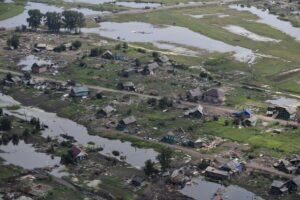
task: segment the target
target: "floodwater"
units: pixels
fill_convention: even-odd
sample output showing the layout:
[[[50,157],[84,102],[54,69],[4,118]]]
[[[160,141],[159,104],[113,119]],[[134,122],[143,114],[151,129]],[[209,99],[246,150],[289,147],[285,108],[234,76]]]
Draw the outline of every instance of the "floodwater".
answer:
[[[27,21],[25,20],[29,17],[28,13],[28,10],[33,9],[38,9],[42,12],[40,13],[53,12],[63,12],[64,10],[64,8],[55,6],[53,5],[44,4],[42,3],[28,2],[25,7],[24,11],[20,14],[11,18],[9,18],[5,20],[0,21],[0,27],[11,28],[23,25],[27,25]],[[107,12],[95,11],[90,9],[84,8],[72,8],[69,10],[74,10],[80,12],[81,12],[85,15],[101,15],[107,13],[109,12]]]
[[[261,10],[255,7],[243,7],[239,5],[231,5],[230,8],[235,9],[239,11],[248,11],[256,15],[260,18],[259,22],[269,25],[281,31],[294,38],[299,42],[300,42],[300,28],[293,27],[291,23],[287,21],[280,20],[277,15],[271,14],[270,15],[269,10]]]
[[[173,44],[184,45],[194,47],[211,52],[216,52],[227,53],[232,52],[234,57],[239,61],[251,63],[255,60],[256,56],[252,50],[237,46],[233,46],[225,43],[221,41],[215,40],[208,37],[192,31],[187,28],[183,27],[175,26],[166,26],[160,27],[151,25],[151,24],[139,22],[127,22],[123,23],[109,22],[104,22],[100,24],[101,28],[86,28],[82,29],[83,32],[90,33],[97,33],[105,37],[124,40],[130,42],[140,42],[151,43],[158,47],[159,47],[161,43],[169,43]],[[173,48],[167,49],[171,51],[174,49]]]
[[[216,183],[210,182],[203,180],[203,178],[198,178],[194,180],[193,181],[192,185],[186,185],[180,192],[185,195],[195,199],[196,200],[204,200],[215,199],[216,195],[217,194],[224,199],[233,200],[255,200],[262,199],[253,193],[246,190],[240,187],[231,185],[233,186],[226,187]]]
[[[97,4],[101,4],[114,2],[114,0],[63,0],[66,2],[78,3],[82,3]]]
[[[136,2],[129,2],[123,1],[125,2],[116,2],[116,5],[121,6],[133,8],[147,8],[145,7],[154,8],[161,7],[161,4],[159,3],[152,3]]]
[[[223,28],[227,30],[230,32],[238,35],[243,36],[255,41],[268,42],[273,42],[277,43],[281,41],[272,38],[259,35],[255,33],[251,32],[244,28],[239,26],[231,25],[229,25]]]
[[[52,166],[57,165],[61,162],[59,157],[53,157],[44,153],[36,152],[34,147],[30,144],[26,144],[24,141],[20,140],[18,144],[14,145],[12,141],[10,142],[6,145],[0,145],[0,157],[1,157],[6,161],[3,163],[9,164],[13,164],[19,166],[20,166],[26,169],[30,169],[48,167],[54,167]]]
[[[212,14],[208,14],[194,15],[189,15],[189,16],[197,19],[201,19],[207,16],[216,16],[220,18],[223,18],[231,16],[230,15],[222,13],[216,13]]]
[[[65,2],[80,3],[96,4],[113,3],[119,6],[122,6],[132,8],[146,8],[144,7],[155,8],[159,7],[162,5],[159,3],[154,3],[136,2],[119,1],[111,0],[64,0]]]
[[[89,135],[87,129],[83,126],[78,124],[71,120],[64,118],[59,117],[54,113],[50,113],[40,109],[32,107],[28,107],[22,106],[20,109],[11,111],[6,110],[5,112],[11,115],[27,120],[29,120],[33,117],[39,118],[40,122],[50,127],[42,131],[42,136],[45,137],[49,136],[52,137],[60,137],[60,134],[66,134],[74,137],[77,142],[83,145],[87,145],[90,141],[94,142],[96,146],[100,146],[104,149],[99,153],[106,155],[113,156],[112,153],[113,150],[119,151],[121,156],[126,156],[125,162],[137,168],[143,167],[146,160],[151,160],[155,161],[157,154],[153,149],[146,149],[136,148],[132,146],[130,142],[122,142],[119,140],[111,140],[98,136]],[[4,105],[10,98],[4,95],[0,95],[0,106],[2,101],[2,97],[4,97],[2,105]]]
[[[279,97],[273,100],[268,100],[265,102],[270,103],[277,106],[286,107],[295,107],[295,108],[299,106],[300,106],[300,101],[296,99],[289,98],[283,97]]]
[[[45,60],[33,55],[29,55],[19,61],[21,62],[17,63],[19,64],[17,65],[22,67],[22,71],[31,71],[32,65],[35,63],[39,64],[37,65],[47,64],[45,65],[50,65],[53,63],[49,60]]]

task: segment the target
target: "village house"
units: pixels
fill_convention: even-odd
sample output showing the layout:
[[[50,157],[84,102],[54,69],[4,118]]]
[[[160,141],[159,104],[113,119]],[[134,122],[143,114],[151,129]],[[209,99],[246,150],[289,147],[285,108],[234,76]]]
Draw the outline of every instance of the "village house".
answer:
[[[176,144],[177,142],[177,138],[176,140],[175,136],[170,133],[168,133],[168,134],[162,137],[161,142],[163,142],[169,144]]]
[[[188,91],[187,94],[187,99],[190,101],[194,102],[202,99],[202,93],[199,87]]]
[[[200,105],[197,106],[191,109],[186,111],[184,114],[185,117],[198,118],[199,118],[199,119],[203,117],[204,113],[203,112],[203,107]]]
[[[291,164],[288,160],[280,159],[282,160],[280,160],[272,166],[274,166],[274,168],[275,168],[286,173],[290,174],[294,174],[297,170],[297,168]]]
[[[295,118],[297,111],[297,109],[292,107],[289,107],[271,106],[267,108],[266,116],[272,117],[276,119],[288,120],[293,119]]]
[[[221,170],[226,171],[232,174],[234,174],[241,173],[245,168],[245,164],[241,162],[235,161],[237,160],[233,160],[231,161],[230,161],[224,164],[220,167],[218,168]]]
[[[64,45],[64,46],[67,50],[71,50],[72,48],[72,43],[66,43],[62,45]]]
[[[112,60],[114,59],[114,56],[112,52],[108,50],[107,50],[102,54],[102,58]]]
[[[70,96],[75,97],[81,97],[88,96],[90,92],[89,88],[88,88],[85,86],[77,86],[79,87],[74,87],[71,89]]]
[[[148,64],[143,68],[143,72],[141,72],[145,75],[153,75],[155,71],[159,68],[159,65],[155,62]]]
[[[133,82],[126,82],[122,83],[118,83],[117,88],[121,90],[134,91],[136,91],[136,88]]]
[[[220,89],[218,89],[214,88],[216,89],[211,89],[207,91],[206,90],[203,94],[203,101],[213,103],[223,103],[225,100],[225,93]]]
[[[116,111],[116,109],[109,105],[107,106],[106,106],[98,111],[97,113],[97,117],[99,118],[106,117],[110,117],[112,113]]]
[[[145,181],[145,177],[140,176],[136,176],[131,180],[131,184],[136,187],[139,187],[143,185]]]
[[[136,124],[136,122],[137,122],[135,117],[134,116],[130,116],[128,117],[123,119],[119,121],[117,128],[118,130],[122,131],[128,127],[129,126]]]
[[[290,192],[295,191],[297,191],[300,185],[300,176],[296,176],[298,177],[295,177],[287,182],[286,185],[288,189]]]
[[[169,58],[165,55],[160,55],[154,60],[157,62],[162,65],[165,64],[167,64],[169,62]]]
[[[201,148],[206,146],[206,141],[205,141],[201,138],[196,139],[198,140],[187,140],[182,143],[183,147],[184,146],[195,148]]]
[[[242,109],[244,110],[232,113],[233,116],[240,119],[245,120],[243,119],[248,119],[252,117],[252,111],[249,109]]]
[[[82,160],[86,159],[88,154],[83,150],[83,147],[78,144],[73,144],[71,149],[73,158],[75,162],[80,162]]]
[[[122,70],[121,75],[122,77],[126,77],[126,78],[137,73],[137,70],[134,68],[130,68],[128,69]]]
[[[34,63],[31,68],[32,73],[38,74],[43,73],[48,71],[49,65],[49,64],[42,62],[38,62],[40,63]]]
[[[284,193],[288,191],[288,189],[285,182],[280,181],[276,180],[274,180],[271,185],[270,189],[270,193],[274,195],[279,195]]]
[[[230,179],[230,175],[229,172],[217,169],[213,167],[208,166],[205,170],[204,172],[205,176],[213,179],[220,180],[228,180]]]

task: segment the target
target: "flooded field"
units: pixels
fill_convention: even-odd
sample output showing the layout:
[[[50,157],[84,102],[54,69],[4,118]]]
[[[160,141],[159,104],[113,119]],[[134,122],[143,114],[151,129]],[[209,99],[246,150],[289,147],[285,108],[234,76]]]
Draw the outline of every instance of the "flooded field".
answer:
[[[188,185],[183,188],[180,192],[185,195],[195,199],[198,200],[215,199],[218,195],[221,199],[236,200],[257,200],[262,198],[256,196],[255,194],[237,186],[232,186],[226,187],[216,183],[206,181],[201,178],[198,178],[194,180],[193,181],[192,185]]]
[[[29,2],[28,2],[25,7],[24,12],[18,15],[8,19],[0,21],[0,27],[11,28],[23,25],[26,25],[27,23],[26,19],[29,17],[28,12],[28,10],[34,9],[38,9],[42,12],[40,13],[53,12],[63,12],[64,10],[64,8],[46,4],[41,3]],[[69,10],[73,10],[81,12],[85,15],[101,15],[106,13],[108,12],[94,11],[90,9],[82,8],[73,8]]]
[[[152,149],[142,149],[133,147],[130,142],[122,142],[119,140],[111,140],[98,136],[93,136],[88,134],[88,130],[84,126],[80,125],[75,122],[68,119],[59,117],[54,113],[49,113],[37,108],[21,106],[20,109],[12,111],[6,110],[4,111],[11,115],[27,120],[29,120],[33,117],[39,118],[40,122],[50,127],[42,131],[42,136],[45,137],[49,136],[54,138],[55,137],[60,137],[61,134],[66,134],[74,137],[77,142],[83,145],[87,145],[91,141],[95,143],[95,145],[103,147],[103,151],[100,152],[101,154],[106,155],[113,156],[112,153],[113,150],[119,151],[121,156],[126,156],[125,162],[137,168],[144,166],[145,161],[150,159],[152,160],[156,160],[157,153]],[[0,105],[4,106],[7,105],[12,105],[13,103],[20,104],[11,98],[5,95],[0,95]]]
[[[160,7],[161,5],[160,3],[136,2],[119,1],[111,0],[64,0],[65,2],[80,3],[96,4],[113,3],[119,6],[122,6],[132,8],[146,8],[144,7],[153,8]]]
[[[58,165],[60,162],[60,158],[51,156],[44,153],[36,152],[35,148],[31,144],[27,144],[23,141],[19,141],[18,144],[14,144],[11,140],[7,145],[0,145],[0,157],[4,159],[6,164],[13,164],[19,166],[20,166],[26,169],[30,169],[48,167],[53,167],[54,165]]]
[[[270,13],[268,10],[261,10],[253,6],[249,7],[237,5],[231,5],[230,8],[235,9],[239,11],[248,11],[255,15],[256,15],[260,18],[259,22],[269,25],[296,39],[299,43],[300,41],[300,28],[293,27],[291,23],[287,21],[283,21],[277,18],[279,17],[279,16],[271,14]]]
[[[53,64],[52,61],[48,60],[45,60],[40,58],[33,55],[29,55],[19,61],[21,62],[17,63],[19,64],[17,65],[22,67],[22,71],[31,71],[31,68],[34,63],[38,64],[39,65],[44,65],[42,64],[49,65]]]
[[[160,27],[151,25],[151,24],[139,22],[130,22],[122,23],[108,22],[104,22],[100,24],[102,28],[90,28],[82,29],[83,32],[90,33],[97,33],[102,36],[115,39],[119,39],[130,42],[145,42],[151,43],[158,47],[163,43],[169,43],[194,47],[210,52],[216,52],[227,53],[232,52],[234,57],[238,60],[244,62],[252,63],[256,59],[256,55],[252,51],[252,50],[237,46],[233,46],[217,40],[212,39],[208,37],[192,31],[184,27],[174,26],[166,26]],[[173,51],[173,47],[167,50]]]
[[[286,107],[291,107],[298,108],[296,107],[300,106],[300,101],[296,99],[289,98],[283,97],[277,97],[277,98],[272,100],[268,100],[265,102],[270,103],[277,106]]]
[[[277,43],[281,41],[271,38],[259,35],[249,31],[242,27],[233,25],[229,25],[223,28],[227,30],[230,32],[238,35],[243,36],[255,41],[268,42],[273,42]]]
[[[213,14],[208,14],[194,15],[189,15],[189,16],[194,18],[197,19],[201,19],[207,16],[216,16],[220,18],[224,18],[230,16],[228,14],[220,13],[215,13]]]

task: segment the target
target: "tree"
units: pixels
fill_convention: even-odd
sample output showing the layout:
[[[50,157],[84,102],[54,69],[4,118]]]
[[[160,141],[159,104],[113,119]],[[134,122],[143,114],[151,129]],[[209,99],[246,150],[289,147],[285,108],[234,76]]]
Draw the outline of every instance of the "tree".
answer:
[[[7,131],[11,129],[12,125],[12,120],[11,119],[7,117],[3,117],[0,121],[0,125],[2,130],[5,131]]]
[[[160,99],[159,102],[159,107],[162,109],[166,109],[168,107],[172,107],[173,105],[173,104],[172,100],[168,99],[170,98],[164,97]]]
[[[72,48],[73,46],[76,50],[80,48],[82,45],[81,41],[77,40],[72,43]]]
[[[72,32],[73,30],[76,33],[80,32],[80,28],[84,26],[85,24],[85,19],[83,14],[79,12],[70,10],[65,10],[67,11],[63,11],[62,15],[64,17],[62,18],[65,28]]]
[[[96,57],[102,54],[102,52],[103,54],[105,50],[101,48],[93,48],[92,50],[91,48],[90,55],[92,57]]]
[[[157,157],[157,159],[160,163],[161,164],[161,168],[163,171],[170,167],[171,160],[173,152],[168,148],[163,148],[160,153]]]
[[[156,164],[150,160],[148,160],[145,162],[144,173],[148,176],[150,176],[156,173],[157,173],[157,171],[154,166]]]
[[[7,46],[12,47],[15,49],[17,49],[19,46],[20,45],[19,36],[15,34],[14,34],[9,38],[8,38],[7,42]]]
[[[35,9],[31,10],[28,11],[29,18],[27,18],[27,21],[30,28],[31,26],[31,28],[36,30],[40,25],[42,21],[43,16],[45,16],[39,11],[41,10]]]
[[[61,13],[53,12],[47,12],[45,15],[45,25],[47,25],[48,29],[51,31],[55,32],[59,32],[62,25],[62,17]]]

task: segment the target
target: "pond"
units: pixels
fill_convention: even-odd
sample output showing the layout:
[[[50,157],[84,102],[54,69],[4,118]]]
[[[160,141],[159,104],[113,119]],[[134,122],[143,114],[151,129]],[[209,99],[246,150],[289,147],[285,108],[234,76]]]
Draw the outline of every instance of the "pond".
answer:
[[[185,195],[195,199],[198,200],[204,200],[215,199],[218,194],[222,199],[235,200],[255,200],[262,199],[253,193],[246,190],[240,187],[232,185],[227,187],[221,185],[213,182],[206,181],[202,178],[197,178],[195,179],[194,179],[191,185],[186,185],[180,192]]]
[[[259,22],[269,25],[281,31],[294,38],[299,42],[300,42],[300,28],[293,27],[291,23],[287,21],[283,21],[277,18],[280,16],[275,15],[270,13],[269,10],[261,10],[253,6],[249,7],[238,5],[231,5],[230,8],[235,9],[239,11],[248,11],[256,15],[260,18]]]
[[[126,158],[124,161],[136,168],[140,168],[144,166],[145,161],[149,159],[155,161],[157,154],[153,149],[147,149],[137,148],[133,147],[130,142],[122,142],[119,140],[111,140],[98,136],[89,135],[87,128],[71,120],[65,118],[59,117],[54,113],[45,112],[45,111],[37,108],[21,106],[20,109],[11,111],[7,110],[6,109],[6,113],[22,119],[29,120],[33,117],[39,118],[40,122],[50,127],[42,131],[42,136],[45,137],[49,136],[53,138],[54,137],[60,137],[61,134],[66,134],[74,137],[77,142],[83,145],[87,145],[91,141],[95,143],[95,145],[103,147],[103,151],[100,152],[101,154],[106,155],[113,156],[112,153],[113,150],[119,151],[121,156],[125,156]],[[11,105],[14,101],[17,105],[21,104],[5,95],[0,95],[0,105]],[[7,101],[12,100],[12,103]]]
[[[186,46],[194,47],[210,52],[231,53],[232,51],[234,57],[238,60],[244,62],[252,63],[256,59],[256,55],[254,54],[252,50],[237,46],[230,45],[220,41],[212,39],[199,33],[194,32],[185,27],[173,26],[164,26],[158,27],[151,24],[139,22],[127,22],[123,23],[109,22],[100,23],[101,28],[86,28],[82,29],[83,32],[90,33],[97,33],[102,36],[115,39],[119,39],[130,42],[138,42],[151,43],[160,49],[160,45],[168,43],[181,45]],[[173,46],[171,45],[171,48],[167,50],[173,51]],[[167,48],[167,45],[164,46]]]
[[[51,12],[63,12],[64,10],[64,8],[55,6],[53,5],[44,4],[42,3],[28,2],[25,7],[23,12],[20,14],[11,18],[4,20],[0,21],[0,27],[11,28],[23,25],[27,25],[27,21],[25,20],[29,17],[28,13],[28,10],[33,9],[39,9],[42,13]],[[81,12],[85,15],[100,15],[108,13],[108,12],[95,11],[90,9],[84,8],[72,8],[69,10],[74,10],[80,12]]]

